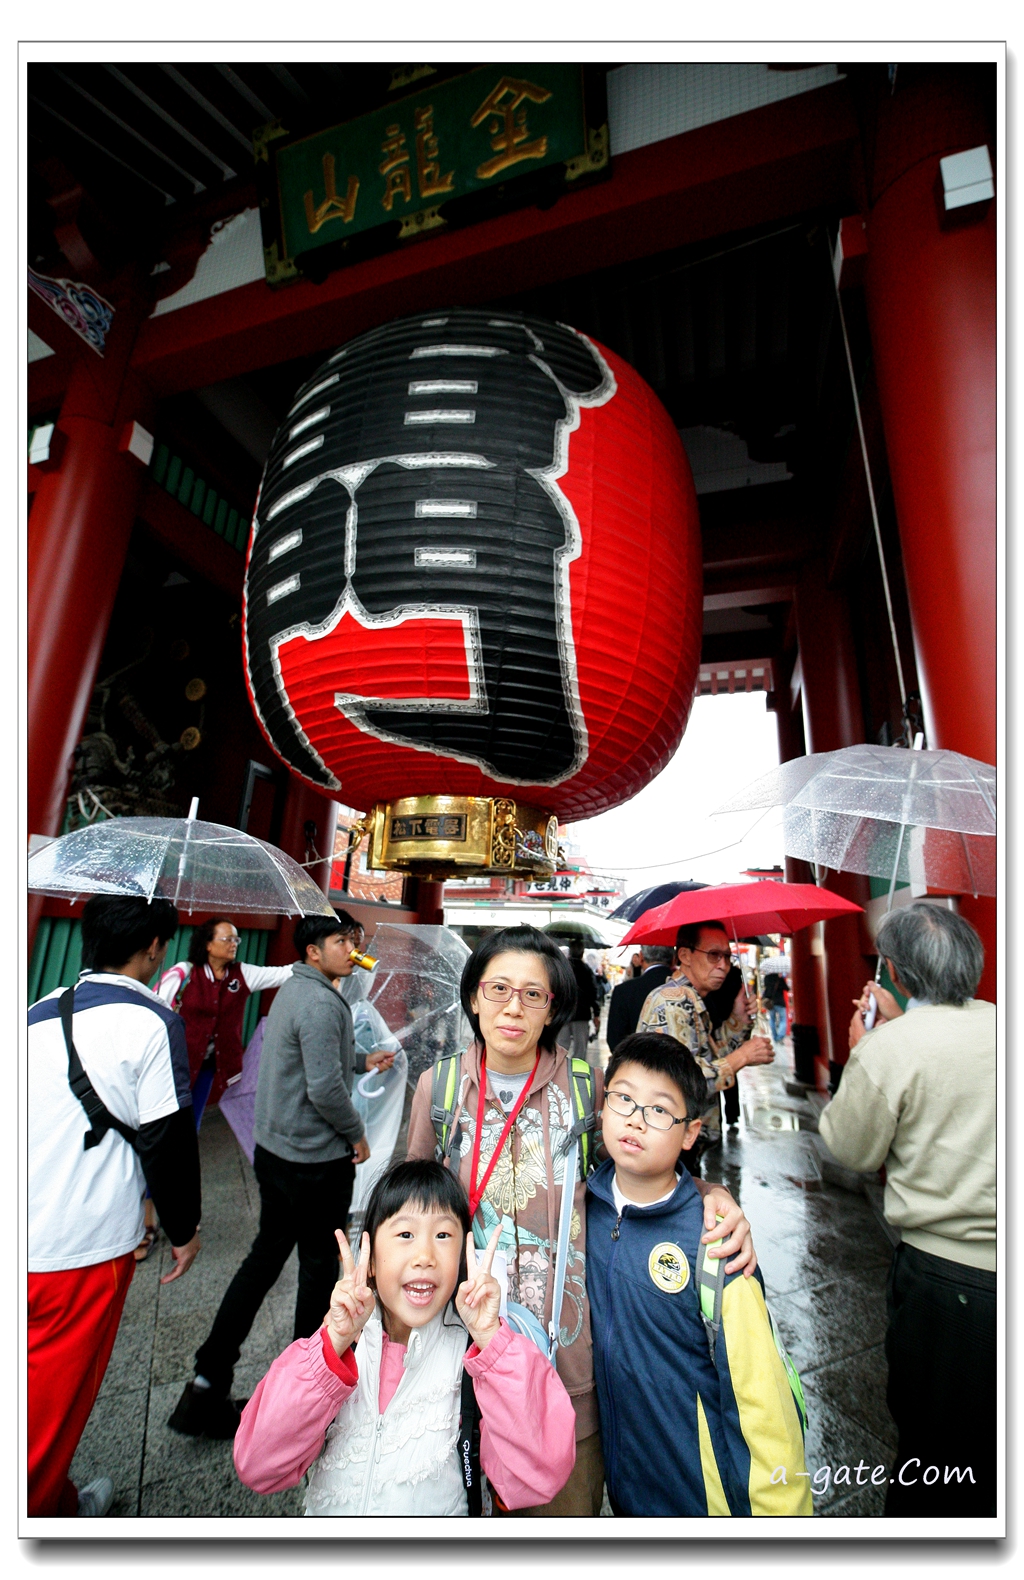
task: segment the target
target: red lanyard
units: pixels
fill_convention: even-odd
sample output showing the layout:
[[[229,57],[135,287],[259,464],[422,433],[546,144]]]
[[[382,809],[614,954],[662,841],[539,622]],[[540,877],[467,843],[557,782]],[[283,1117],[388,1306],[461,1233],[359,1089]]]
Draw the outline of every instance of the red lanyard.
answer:
[[[485,1053],[481,1053],[477,1120],[471,1162],[469,1202],[470,1216],[474,1217],[502,1149],[526,1100],[539,1064],[540,1054],[538,1050],[533,1069],[505,1123],[479,1186],[476,1185],[484,1115],[486,1104],[486,1086],[487,1078]]]

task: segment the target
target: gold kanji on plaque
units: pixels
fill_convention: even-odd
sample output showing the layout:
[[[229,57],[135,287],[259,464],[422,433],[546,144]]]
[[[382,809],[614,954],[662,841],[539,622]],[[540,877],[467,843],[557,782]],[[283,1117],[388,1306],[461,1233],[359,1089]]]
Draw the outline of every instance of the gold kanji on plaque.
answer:
[[[324,154],[322,162],[325,192],[325,202],[315,207],[313,193],[310,189],[304,195],[305,212],[309,234],[316,234],[323,225],[332,219],[339,218],[347,225],[354,217],[359,188],[359,178],[353,175],[348,178],[346,195],[343,199],[339,197],[336,190],[335,155],[329,152]]]
[[[426,106],[415,110],[414,119],[419,191],[421,198],[451,192],[453,188],[454,171],[450,171],[442,177],[440,173],[438,140],[433,129],[433,106]]]
[[[547,153],[548,139],[546,135],[531,140],[527,124],[527,103],[542,104],[552,96],[550,90],[522,79],[502,77],[472,117],[471,124],[476,129],[490,116],[494,117],[488,127],[496,157],[483,162],[476,170],[478,179],[487,179],[524,160],[544,158]]]
[[[397,123],[386,127],[382,150],[384,157],[379,167],[380,173],[386,177],[385,191],[382,200],[382,205],[390,214],[396,197],[400,196],[407,202],[411,201],[410,160],[406,138]]]

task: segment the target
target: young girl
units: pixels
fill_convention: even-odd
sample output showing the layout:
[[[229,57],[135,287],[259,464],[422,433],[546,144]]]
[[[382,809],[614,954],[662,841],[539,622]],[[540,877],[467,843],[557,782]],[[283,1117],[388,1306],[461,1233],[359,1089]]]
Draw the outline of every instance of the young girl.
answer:
[[[574,1407],[556,1373],[537,1346],[499,1320],[500,1289],[490,1270],[498,1235],[476,1261],[466,1195],[456,1176],[433,1161],[408,1161],[391,1167],[378,1181],[368,1202],[358,1266],[341,1230],[336,1231],[344,1269],[320,1332],[292,1344],[275,1362],[245,1408],[234,1442],[234,1464],[243,1483],[264,1494],[295,1486],[312,1464],[305,1513],[315,1515],[467,1515],[468,1503],[457,1447],[463,1369],[471,1375],[481,1419],[480,1464],[494,1490],[509,1509],[552,1499],[570,1475],[575,1457]]]

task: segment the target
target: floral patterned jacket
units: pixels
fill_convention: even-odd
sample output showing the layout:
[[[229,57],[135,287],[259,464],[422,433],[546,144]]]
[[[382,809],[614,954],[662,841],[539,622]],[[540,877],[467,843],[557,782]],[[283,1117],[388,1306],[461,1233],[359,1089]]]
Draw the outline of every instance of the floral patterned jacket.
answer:
[[[527,1306],[546,1328],[550,1316],[551,1246],[556,1241],[564,1172],[560,1147],[572,1126],[566,1050],[560,1046],[553,1052],[543,1050],[527,1098],[491,1175],[474,1222],[475,1245],[483,1249],[499,1220],[503,1227],[497,1248],[506,1255],[509,1274],[509,1298]],[[578,1441],[599,1431],[589,1312],[585,1282],[586,1257],[585,1184],[577,1181],[556,1367],[576,1409]],[[461,1057],[459,1108],[455,1122],[462,1121],[463,1138],[459,1164],[460,1177],[469,1192],[472,1149],[479,1107],[481,1045],[473,1042]],[[436,1141],[431,1118],[431,1071],[422,1074],[414,1095],[409,1124],[408,1157],[433,1158]],[[489,1090],[484,1109],[478,1174],[483,1175],[505,1123],[505,1113]],[[603,1080],[597,1070],[595,1100],[598,1115],[603,1103]]]
[[[731,1014],[715,1034],[712,1030],[710,1015],[698,991],[684,975],[677,975],[655,990],[645,1000],[637,1029],[671,1035],[690,1051],[707,1078],[709,1102],[714,1102],[704,1115],[704,1129],[720,1131],[720,1121],[717,1093],[735,1084],[736,1075],[725,1062],[726,1056],[748,1039],[750,1022]]]

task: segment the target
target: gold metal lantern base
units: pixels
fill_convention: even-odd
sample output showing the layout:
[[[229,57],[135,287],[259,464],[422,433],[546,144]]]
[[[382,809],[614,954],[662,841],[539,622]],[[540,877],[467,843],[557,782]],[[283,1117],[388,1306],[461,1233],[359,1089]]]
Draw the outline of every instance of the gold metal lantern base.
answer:
[[[432,881],[477,874],[534,879],[552,874],[558,862],[557,817],[538,808],[507,798],[420,795],[380,802],[351,830],[354,843],[369,833],[368,867],[398,870]]]

